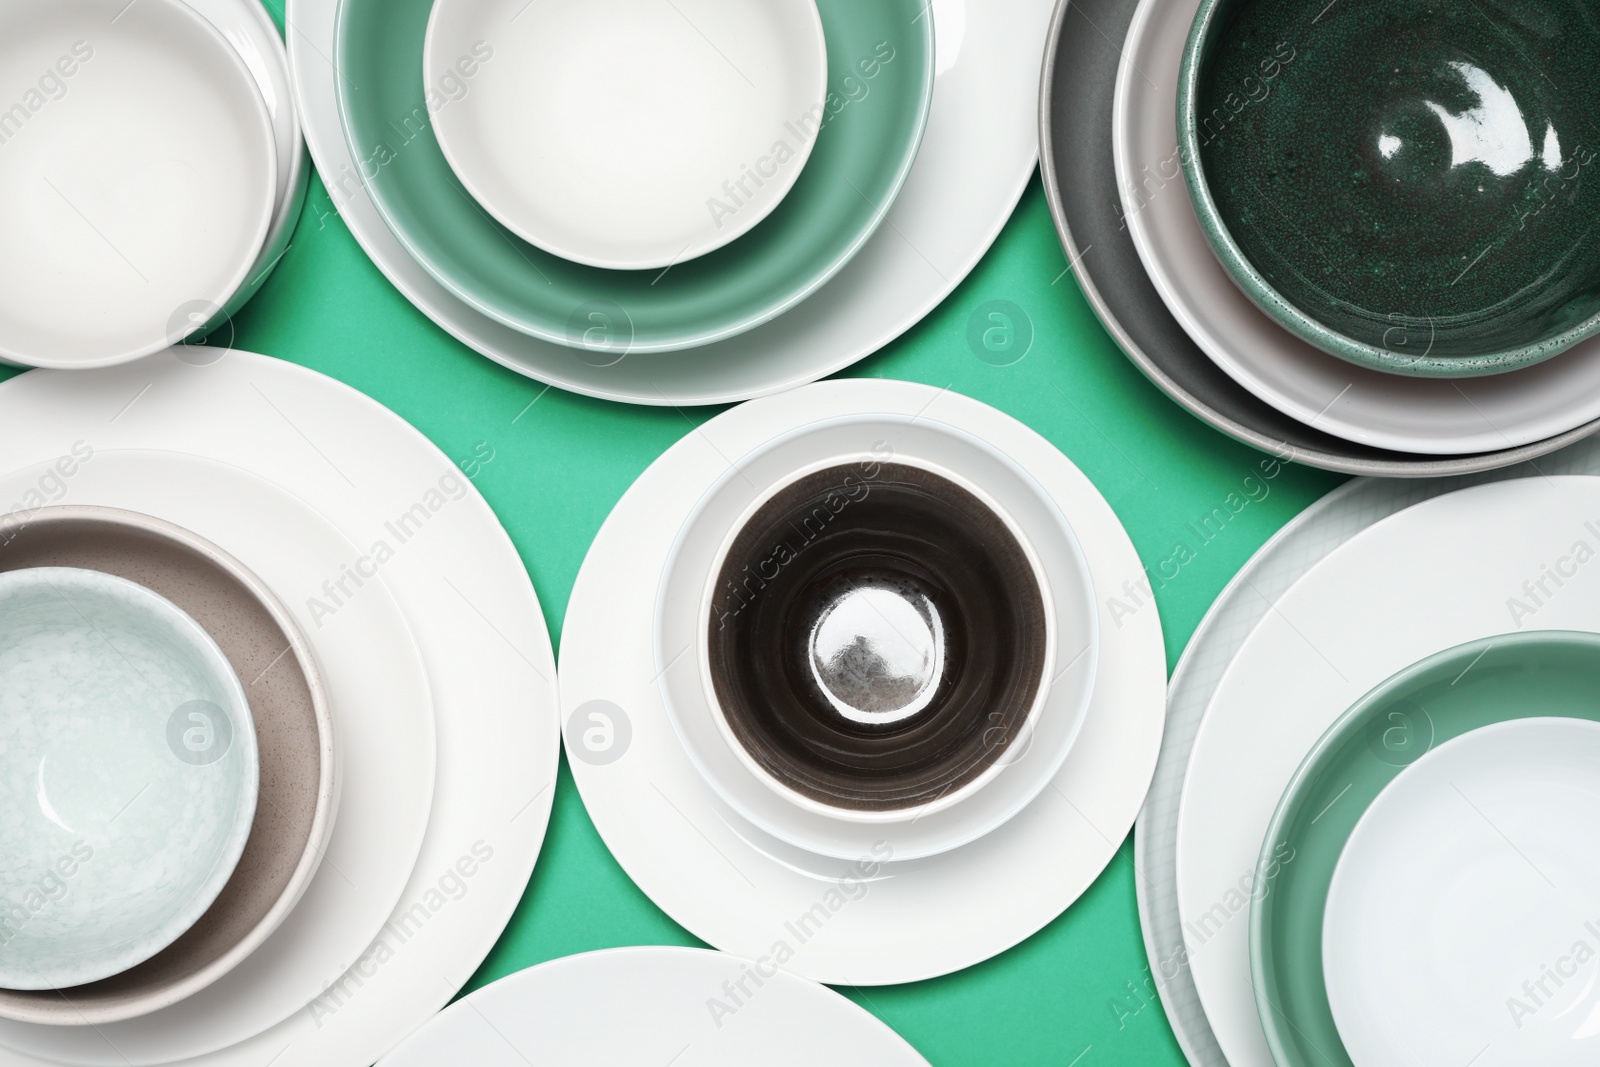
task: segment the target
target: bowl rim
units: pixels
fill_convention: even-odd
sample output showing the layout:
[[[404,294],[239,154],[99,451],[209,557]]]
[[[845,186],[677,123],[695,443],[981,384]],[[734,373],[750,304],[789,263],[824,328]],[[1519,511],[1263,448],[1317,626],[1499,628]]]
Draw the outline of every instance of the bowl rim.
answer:
[[[1183,52],[1177,91],[1177,121],[1179,162],[1197,219],[1213,251],[1229,275],[1247,297],[1284,328],[1314,346],[1348,362],[1390,373],[1420,377],[1461,378],[1501,374],[1537,364],[1600,332],[1600,309],[1583,321],[1555,335],[1531,343],[1465,356],[1407,356],[1355,339],[1329,327],[1289,300],[1265,278],[1237,243],[1213,197],[1201,157],[1198,115],[1200,82],[1220,16],[1239,0],[1201,0]]]

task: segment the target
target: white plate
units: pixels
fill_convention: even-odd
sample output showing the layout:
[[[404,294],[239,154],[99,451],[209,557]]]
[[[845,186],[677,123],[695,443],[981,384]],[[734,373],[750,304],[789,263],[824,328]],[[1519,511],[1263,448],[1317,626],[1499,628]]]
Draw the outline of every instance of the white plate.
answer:
[[[438,1067],[466,1063],[488,1067],[525,1067],[529,1064],[587,1064],[702,1067],[807,1067],[830,1064],[871,1064],[875,1067],[927,1067],[926,1061],[888,1026],[842,996],[820,985],[778,971],[769,960],[745,960],[705,950],[673,947],[618,948],[561,958],[501,979],[448,1008],[382,1062],[382,1067]]]
[[[702,498],[702,507],[682,528],[663,568],[658,602],[654,655],[666,712],[687,754],[723,801],[770,834],[807,851],[848,861],[869,853],[876,844],[887,844],[899,860],[918,859],[962,846],[995,829],[1035,800],[1060,770],[1086,719],[1096,673],[1097,614],[1090,566],[1058,504],[1030,473],[980,438],[929,418],[909,423],[902,416],[836,417],[780,436],[741,456]],[[870,821],[827,813],[819,803],[802,807],[794,795],[763,774],[732,738],[715,705],[707,643],[701,639],[709,624],[708,592],[729,539],[752,509],[803,469],[894,461],[943,472],[994,500],[1019,528],[1043,575],[1046,610],[1055,616],[1055,647],[1036,716],[974,793],[948,806],[937,801]]]
[[[227,303],[218,317],[234,315],[262,285],[287,250],[302,211],[311,169],[299,122],[283,39],[260,0],[183,0],[215,26],[239,54],[251,74],[271,118],[274,133],[277,179],[272,219],[265,241],[244,283]],[[224,343],[232,341],[226,330],[214,340]],[[203,309],[196,307],[193,314],[201,317]]]
[[[0,247],[0,357],[28,365],[85,368],[129,361],[165,348],[194,326],[188,315],[197,307],[221,307],[246,281],[268,233],[278,184],[272,120],[241,56],[211,24],[179,0],[149,0],[134,7],[121,0],[59,0],[49,4],[9,4],[0,18],[0,138]]]
[[[1485,484],[1428,500],[1373,525],[1326,556],[1278,599],[1240,648],[1218,685],[1196,736],[1185,779],[1176,827],[1176,895],[1190,972],[1219,1046],[1231,1067],[1273,1067],[1257,1016],[1248,952],[1248,879],[1256,869],[1265,833],[1284,789],[1311,746],[1356,699],[1401,669],[1445,648],[1521,628],[1600,631],[1600,567],[1580,567],[1554,597],[1541,597],[1532,615],[1512,615],[1511,598],[1526,599],[1523,583],[1539,580],[1583,539],[1600,550],[1600,495],[1600,477],[1539,477]]]
[[[847,861],[817,857],[762,833],[719,801],[681,747],[665,713],[653,666],[655,590],[677,531],[701,494],[729,468],[730,460],[796,428],[827,418],[872,414],[945,424],[990,443],[1037,480],[1073,526],[1098,589],[1116,590],[1144,574],[1137,554],[1111,509],[1082,473],[1046,440],[1008,416],[961,395],[910,383],[863,379],[821,383],[726,411],[674,445],[633,484],[603,525],[579,572],[562,632],[561,695],[570,765],[590,816],[618,862],[659,907],[701,939],[726,951],[755,958],[772,953],[779,940],[794,949],[786,969],[823,982],[868,985],[903,983],[955,971],[995,955],[1034,933],[1068,907],[1114,858],[1142,801],[1160,741],[1166,671],[1159,619],[1152,609],[1115,622],[1102,601],[1099,660],[1089,716],[1061,771],[1036,801],[998,829],[965,847],[925,859],[893,863],[886,846]]]
[[[1462,735],[1429,752],[1395,778],[1367,807],[1346,843],[1331,880],[1323,925],[1323,962],[1330,1006],[1345,1048],[1357,1067],[1402,1063],[1424,1067],[1536,1063],[1550,1067],[1590,1067],[1600,1045],[1600,850],[1600,724],[1572,718],[1536,718],[1497,723]]]
[[[303,898],[277,931],[233,971],[194,996],[141,1018],[81,1028],[0,1021],[0,1044],[63,1062],[111,1067],[168,1062],[221,1048],[277,1024],[319,995],[377,935],[411,875],[428,822],[434,780],[435,730],[427,677],[405,618],[381,581],[369,585],[333,616],[309,615],[306,608],[322,580],[359,554],[354,544],[306,504],[270,483],[239,469],[179,453],[98,449],[69,481],[70,502],[124,508],[174,522],[216,543],[258,574],[295,616],[324,671],[342,762],[341,802],[324,859]],[[0,466],[13,471],[0,479],[0,500],[18,500],[38,484],[46,469],[13,461],[49,457],[49,450],[27,452],[11,438],[0,449]]]
[[[536,597],[517,553],[485,502],[439,450],[387,409],[354,390],[303,367],[237,351],[208,366],[191,366],[169,355],[91,374],[30,373],[0,385],[0,457],[25,449],[54,457],[82,438],[101,448],[142,447],[206,454],[277,482],[318,510],[364,551],[345,558],[358,567],[381,539],[395,549],[379,572],[412,626],[432,690],[438,739],[437,785],[426,835],[410,881],[380,934],[318,998],[270,1030],[191,1063],[208,1067],[366,1067],[445,1004],[481,963],[523,895],[547,825],[559,751],[553,656]],[[403,545],[384,525],[431,503],[444,478],[460,485],[418,530],[414,519]],[[33,1067],[46,1061],[0,1052],[0,1064]],[[76,491],[70,480],[61,498],[71,502]],[[343,574],[315,574],[315,585]]]
[[[1143,0],[1130,28],[1116,85],[1113,134],[1121,207],[1143,263],[1169,309],[1204,351],[1243,386],[1269,404],[1307,424],[1352,441],[1386,449],[1430,455],[1453,455],[1495,451],[1547,439],[1600,417],[1600,341],[1590,341],[1557,358],[1520,371],[1477,379],[1443,380],[1394,375],[1355,366],[1295,338],[1252,304],[1216,259],[1198,224],[1179,166],[1176,132],[1176,90],[1181,55],[1199,0]],[[1293,78],[1292,60],[1278,78]]]
[[[287,18],[290,61],[306,135],[334,205],[373,261],[408,298],[449,333],[499,364],[562,388],[615,400],[654,405],[726,403],[785,389],[835,373],[893,340],[941,302],[973,268],[1006,222],[1037,165],[1036,94],[1052,0],[932,0],[937,37],[937,69],[931,110],[916,164],[879,230],[841,272],[800,307],[736,338],[666,356],[636,356],[596,367],[593,355],[528,337],[469,308],[432,279],[393,237],[367,197],[339,124],[333,63],[337,0],[288,0]]]
[[[439,146],[460,180],[486,210],[515,234],[555,255],[592,266],[620,270],[665,268],[724,246],[750,230],[783,200],[804,166],[817,139],[805,139],[780,165],[771,161],[773,145],[795,139],[789,131],[809,114],[820,115],[829,73],[823,27],[814,0],[560,0],[441,0],[432,7],[424,51],[425,85],[454,106],[433,109]],[[773,173],[756,171],[765,157]]]

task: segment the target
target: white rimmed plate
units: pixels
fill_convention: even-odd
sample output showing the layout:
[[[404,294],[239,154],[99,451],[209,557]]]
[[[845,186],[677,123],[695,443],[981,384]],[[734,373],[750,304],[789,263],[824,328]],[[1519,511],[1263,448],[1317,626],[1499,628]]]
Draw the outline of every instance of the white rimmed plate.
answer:
[[[1157,613],[1144,610],[1114,626],[1103,603],[1096,680],[1087,720],[1061,771],[1037,799],[998,829],[965,847],[921,860],[894,862],[887,847],[844,861],[808,854],[759,831],[722,804],[683,751],[663,708],[652,662],[654,590],[678,529],[700,495],[728,469],[730,458],[820,419],[868,414],[942,423],[985,441],[1035,478],[1070,522],[1088,560],[1095,588],[1114,589],[1143,575],[1138,556],[1109,506],[1078,469],[1047,441],[1009,416],[957,394],[911,383],[865,379],[824,383],[746,404],[710,421],[672,447],[633,484],[604,524],[578,576],[563,629],[561,695],[570,763],[588,812],[619,863],[659,907],[697,936],[726,951],[760,958],[780,939],[795,949],[786,969],[823,982],[890,985],[948,973],[992,957],[1034,933],[1068,907],[1109,864],[1138,811],[1159,746],[1165,694],[1165,656]]]
[[[827,91],[828,63],[821,19],[813,0],[599,0],[442,0],[432,7],[424,51],[424,77],[430,91],[451,97],[474,76],[470,90],[433,116],[440,147],[460,181],[492,216],[528,242],[570,261],[617,270],[660,269],[711,252],[749,231],[779,204],[806,165],[815,137],[765,175],[755,169],[792,125],[820,106]],[[501,62],[480,64],[498,52]]]
[[[280,483],[331,520],[361,551],[345,561],[366,568],[377,540],[394,538],[384,524],[413,508],[448,478],[447,503],[384,564],[381,573],[417,637],[437,711],[438,783],[420,855],[404,892],[380,933],[316,999],[268,1031],[193,1061],[206,1067],[366,1067],[448,1002],[488,953],[525,890],[547,825],[559,751],[553,657],[538,602],[520,558],[491,510],[445,455],[393,413],[347,386],[293,364],[247,353],[211,351],[215,364],[194,367],[171,355],[92,374],[27,373],[0,386],[0,458],[23,448],[54,457],[85,436],[109,446],[158,448],[210,455]],[[20,1067],[38,1067],[46,1061],[18,1054],[5,1060]]]
[[[337,0],[289,0],[287,18],[290,61],[306,135],[335,207],[379,269],[421,310],[463,343],[519,373],[580,393],[641,404],[711,404],[741,400],[816,380],[852,364],[896,338],[944,299],[979,261],[1009,217],[1037,164],[1036,93],[1051,0],[933,0],[937,39],[937,72],[932,106],[917,162],[879,231],[843,270],[795,312],[727,341],[662,357],[605,359],[528,337],[475,312],[440,286],[405,252],[366,197],[339,123],[333,64]]]
[[[1268,825],[1286,785],[1314,742],[1360,696],[1399,670],[1445,648],[1520,628],[1600,631],[1600,568],[1579,568],[1554,598],[1542,596],[1532,615],[1513,614],[1511,600],[1524,600],[1523,583],[1539,580],[1546,567],[1570,558],[1579,539],[1599,549],[1600,477],[1537,477],[1494,482],[1427,500],[1371,526],[1328,554],[1282,595],[1244,641],[1219,682],[1198,729],[1184,780],[1176,827],[1176,895],[1188,966],[1217,1043],[1231,1067],[1271,1067],[1273,1062],[1258,1021],[1249,960],[1248,878],[1255,871]]]
[[[1600,342],[1589,342],[1559,357],[1520,371],[1472,380],[1433,380],[1388,374],[1351,365],[1295,338],[1252,304],[1216,259],[1196,219],[1179,165],[1176,126],[1176,92],[1181,55],[1199,0],[1144,0],[1130,27],[1118,76],[1113,117],[1113,136],[1123,215],[1148,273],[1171,312],[1201,348],[1233,378],[1265,402],[1310,426],[1364,445],[1426,455],[1458,455],[1498,451],[1551,438],[1600,417]],[[1278,78],[1293,78],[1293,61],[1284,64]],[[1271,106],[1271,96],[1252,106]]]
[[[8,251],[0,266],[0,357],[22,364],[81,369],[128,361],[159,351],[191,330],[196,309],[219,309],[246,283],[269,230],[278,183],[273,125],[253,76],[238,53],[212,24],[179,0],[150,0],[133,6],[117,0],[59,0],[49,4],[9,5],[0,17],[0,139],[0,242]]]
[[[306,1005],[341,974],[379,931],[410,877],[427,824],[434,776],[435,734],[426,673],[404,617],[381,581],[368,584],[330,616],[308,609],[322,582],[360,554],[355,545],[304,503],[263,479],[217,462],[172,452],[101,450],[79,468],[69,484],[70,501],[135,510],[170,520],[212,541],[256,572],[293,612],[323,668],[341,755],[340,808],[320,868],[298,905],[264,944],[215,984],[168,1008],[124,1022],[75,1027],[0,1021],[0,1044],[66,1063],[122,1065],[162,1063],[214,1050],[272,1026]],[[42,478],[44,468],[29,465],[0,478],[0,499],[19,500]],[[7,462],[14,453],[0,445]]]
[[[558,959],[500,979],[448,1008],[382,1061],[382,1067],[438,1067],[468,1062],[489,1067],[524,1067],[528,1063],[664,1065],[676,1062],[704,1067],[743,1067],[750,1064],[796,1067],[824,1064],[869,1063],[879,1067],[926,1067],[926,1061],[888,1026],[863,1009],[825,987],[777,970],[768,959],[748,960],[698,949],[671,947],[637,947],[591,952]]]
[[[1533,1062],[1552,1067],[1586,1067],[1594,1062],[1600,1039],[1600,857],[1593,845],[1600,840],[1600,724],[1575,718],[1531,718],[1497,723],[1461,735],[1428,752],[1398,775],[1368,806],[1345,844],[1329,885],[1321,938],[1328,999],[1343,1044],[1358,1067],[1402,1062],[1427,1067],[1453,1067],[1472,1057],[1485,1066]]]
[[[899,860],[917,859],[960,847],[995,829],[1033,801],[1058,773],[1085,721],[1095,681],[1099,630],[1090,565],[1059,504],[1026,469],[977,436],[933,418],[908,422],[903,416],[864,413],[823,420],[773,438],[739,457],[702,498],[704,506],[682,528],[662,571],[653,651],[667,714],[687,754],[724,802],[787,844],[824,856],[851,861],[885,844]],[[992,497],[1020,528],[1046,579],[1046,606],[1054,616],[1056,645],[1036,717],[988,782],[952,806],[937,802],[872,821],[823,814],[818,806],[801,807],[758,776],[722,726],[713,703],[705,641],[706,591],[732,529],[768,492],[804,468],[863,462],[906,462],[950,473]]]

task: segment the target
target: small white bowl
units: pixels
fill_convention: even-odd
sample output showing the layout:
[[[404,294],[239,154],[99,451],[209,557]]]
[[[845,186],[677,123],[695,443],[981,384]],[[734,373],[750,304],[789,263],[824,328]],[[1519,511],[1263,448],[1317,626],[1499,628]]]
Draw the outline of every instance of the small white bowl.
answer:
[[[822,24],[814,0],[438,0],[432,10],[425,43],[424,71],[427,108],[441,149],[464,186],[492,216],[523,239],[569,261],[610,269],[660,269],[708,253],[747,233],[779,204],[799,176],[817,139],[788,132],[818,121],[827,89],[827,53]]]
[[[0,856],[0,987],[19,991],[71,987],[109,977],[150,958],[186,932],[218,896],[242,854],[254,820],[259,775],[254,725],[243,687],[219,646],[194,620],[166,599],[133,582],[96,571],[41,566],[0,574]]]

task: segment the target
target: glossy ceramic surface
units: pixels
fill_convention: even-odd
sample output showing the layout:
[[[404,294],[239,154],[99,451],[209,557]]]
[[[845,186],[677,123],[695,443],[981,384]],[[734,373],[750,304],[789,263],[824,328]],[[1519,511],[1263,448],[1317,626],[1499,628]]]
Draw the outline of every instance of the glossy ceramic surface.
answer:
[[[0,992],[0,1016],[26,1022],[73,1026],[102,1025],[152,1012],[194,994],[239,964],[277,929],[307,889],[329,842],[337,806],[339,781],[331,708],[309,644],[290,614],[253,573],[218,547],[171,523],[120,509],[56,505],[14,517],[0,525],[0,571],[46,566],[87,568],[137,582],[180,607],[213,638],[244,685],[257,740],[260,790],[247,843],[227,883],[209,909],[171,945],[143,963],[91,985],[32,993]]]
[[[927,1067],[926,1061],[887,1025],[840,994],[772,967],[771,958],[746,960],[696,948],[643,947],[591,952],[559,959],[513,974],[479,990],[442,1012],[381,1062],[381,1067],[438,1067],[467,1061],[489,1067],[525,1067],[528,1063],[667,1064],[675,1058],[704,1067],[736,1067],[756,1063],[787,1067],[856,1062],[892,1067]],[[741,982],[760,994],[732,999],[723,985]],[[751,984],[750,974],[761,976],[759,988]],[[739,1024],[729,1023],[736,1010]]]
[[[659,352],[709,343],[757,326],[804,299],[842,267],[881,223],[915,159],[931,99],[934,64],[932,23],[917,0],[889,0],[874,4],[829,0],[819,4],[828,45],[829,95],[816,127],[796,121],[795,148],[803,137],[817,142],[798,181],[770,216],[734,245],[662,271],[610,271],[569,262],[515,238],[483,211],[455,178],[434,136],[434,114],[451,104],[447,96],[430,97],[416,75],[432,0],[343,0],[339,14],[338,60],[343,74],[336,86],[346,137],[375,203],[395,234],[423,266],[460,299],[515,330],[582,350],[585,358],[611,364],[631,353]]]
[[[1197,214],[1218,256],[1250,298],[1302,339],[1351,362],[1397,373],[1448,377],[1499,373],[1548,358],[1600,329],[1600,271],[1593,251],[1600,193],[1584,176],[1597,154],[1589,118],[1600,106],[1600,82],[1574,42],[1600,40],[1600,19],[1585,4],[1560,0],[1454,5],[1428,0],[1328,8],[1314,0],[1284,4],[1249,0],[1206,0],[1198,11],[1180,77],[1178,101],[1180,157]]]
[[[178,0],[154,0],[129,8],[115,0],[65,0],[45,5],[10,5],[0,15],[0,84],[4,84],[8,121],[0,131],[0,243],[10,250],[0,268],[0,358],[29,365],[86,368],[130,360],[162,349],[194,328],[192,313],[210,315],[246,283],[270,225],[278,183],[273,128],[257,84],[239,54],[209,22]]]
[[[6,791],[3,850],[8,859],[0,885],[5,907],[0,937],[0,986],[11,989],[46,989],[97,981],[142,962],[172,943],[206,911],[231,876],[249,834],[257,799],[257,750],[248,702],[232,667],[210,636],[171,602],[130,581],[91,570],[43,566],[0,574],[0,754]]]
[[[948,474],[904,463],[872,462],[825,467],[781,485],[735,528],[707,589],[706,664],[720,721],[761,778],[823,806],[864,814],[924,811],[937,802],[955,803],[1007,762],[1007,749],[1028,740],[1054,658],[1054,621],[1043,571],[1009,520]]]
[[[1436,1067],[1476,1055],[1491,1064],[1536,1063],[1572,1067],[1593,1063],[1600,1040],[1600,960],[1595,943],[1600,940],[1600,856],[1578,843],[1600,839],[1600,724],[1575,718],[1532,718],[1492,723],[1439,745],[1398,775],[1372,802],[1351,834],[1328,886],[1321,946],[1329,1003],[1352,1062],[1365,1065],[1404,1061]],[[1473,670],[1502,666],[1539,686],[1535,702],[1553,713],[1600,714],[1591,696],[1597,663],[1591,638],[1588,653],[1564,664],[1519,653],[1526,647],[1493,649]],[[1433,921],[1414,924],[1383,903],[1399,900],[1433,903]],[[1315,955],[1298,952],[1281,958],[1292,965]],[[1458,673],[1467,669],[1460,656],[1451,659]],[[1501,684],[1501,707],[1512,686]]]
[[[829,59],[815,0],[677,0],[669,6],[646,0],[559,0],[530,7],[525,0],[447,0],[433,5],[425,42],[424,73],[440,148],[464,187],[484,209],[515,235],[562,259],[612,270],[664,269],[733,242],[771,213],[795,183],[818,139],[798,134],[825,114]]]

